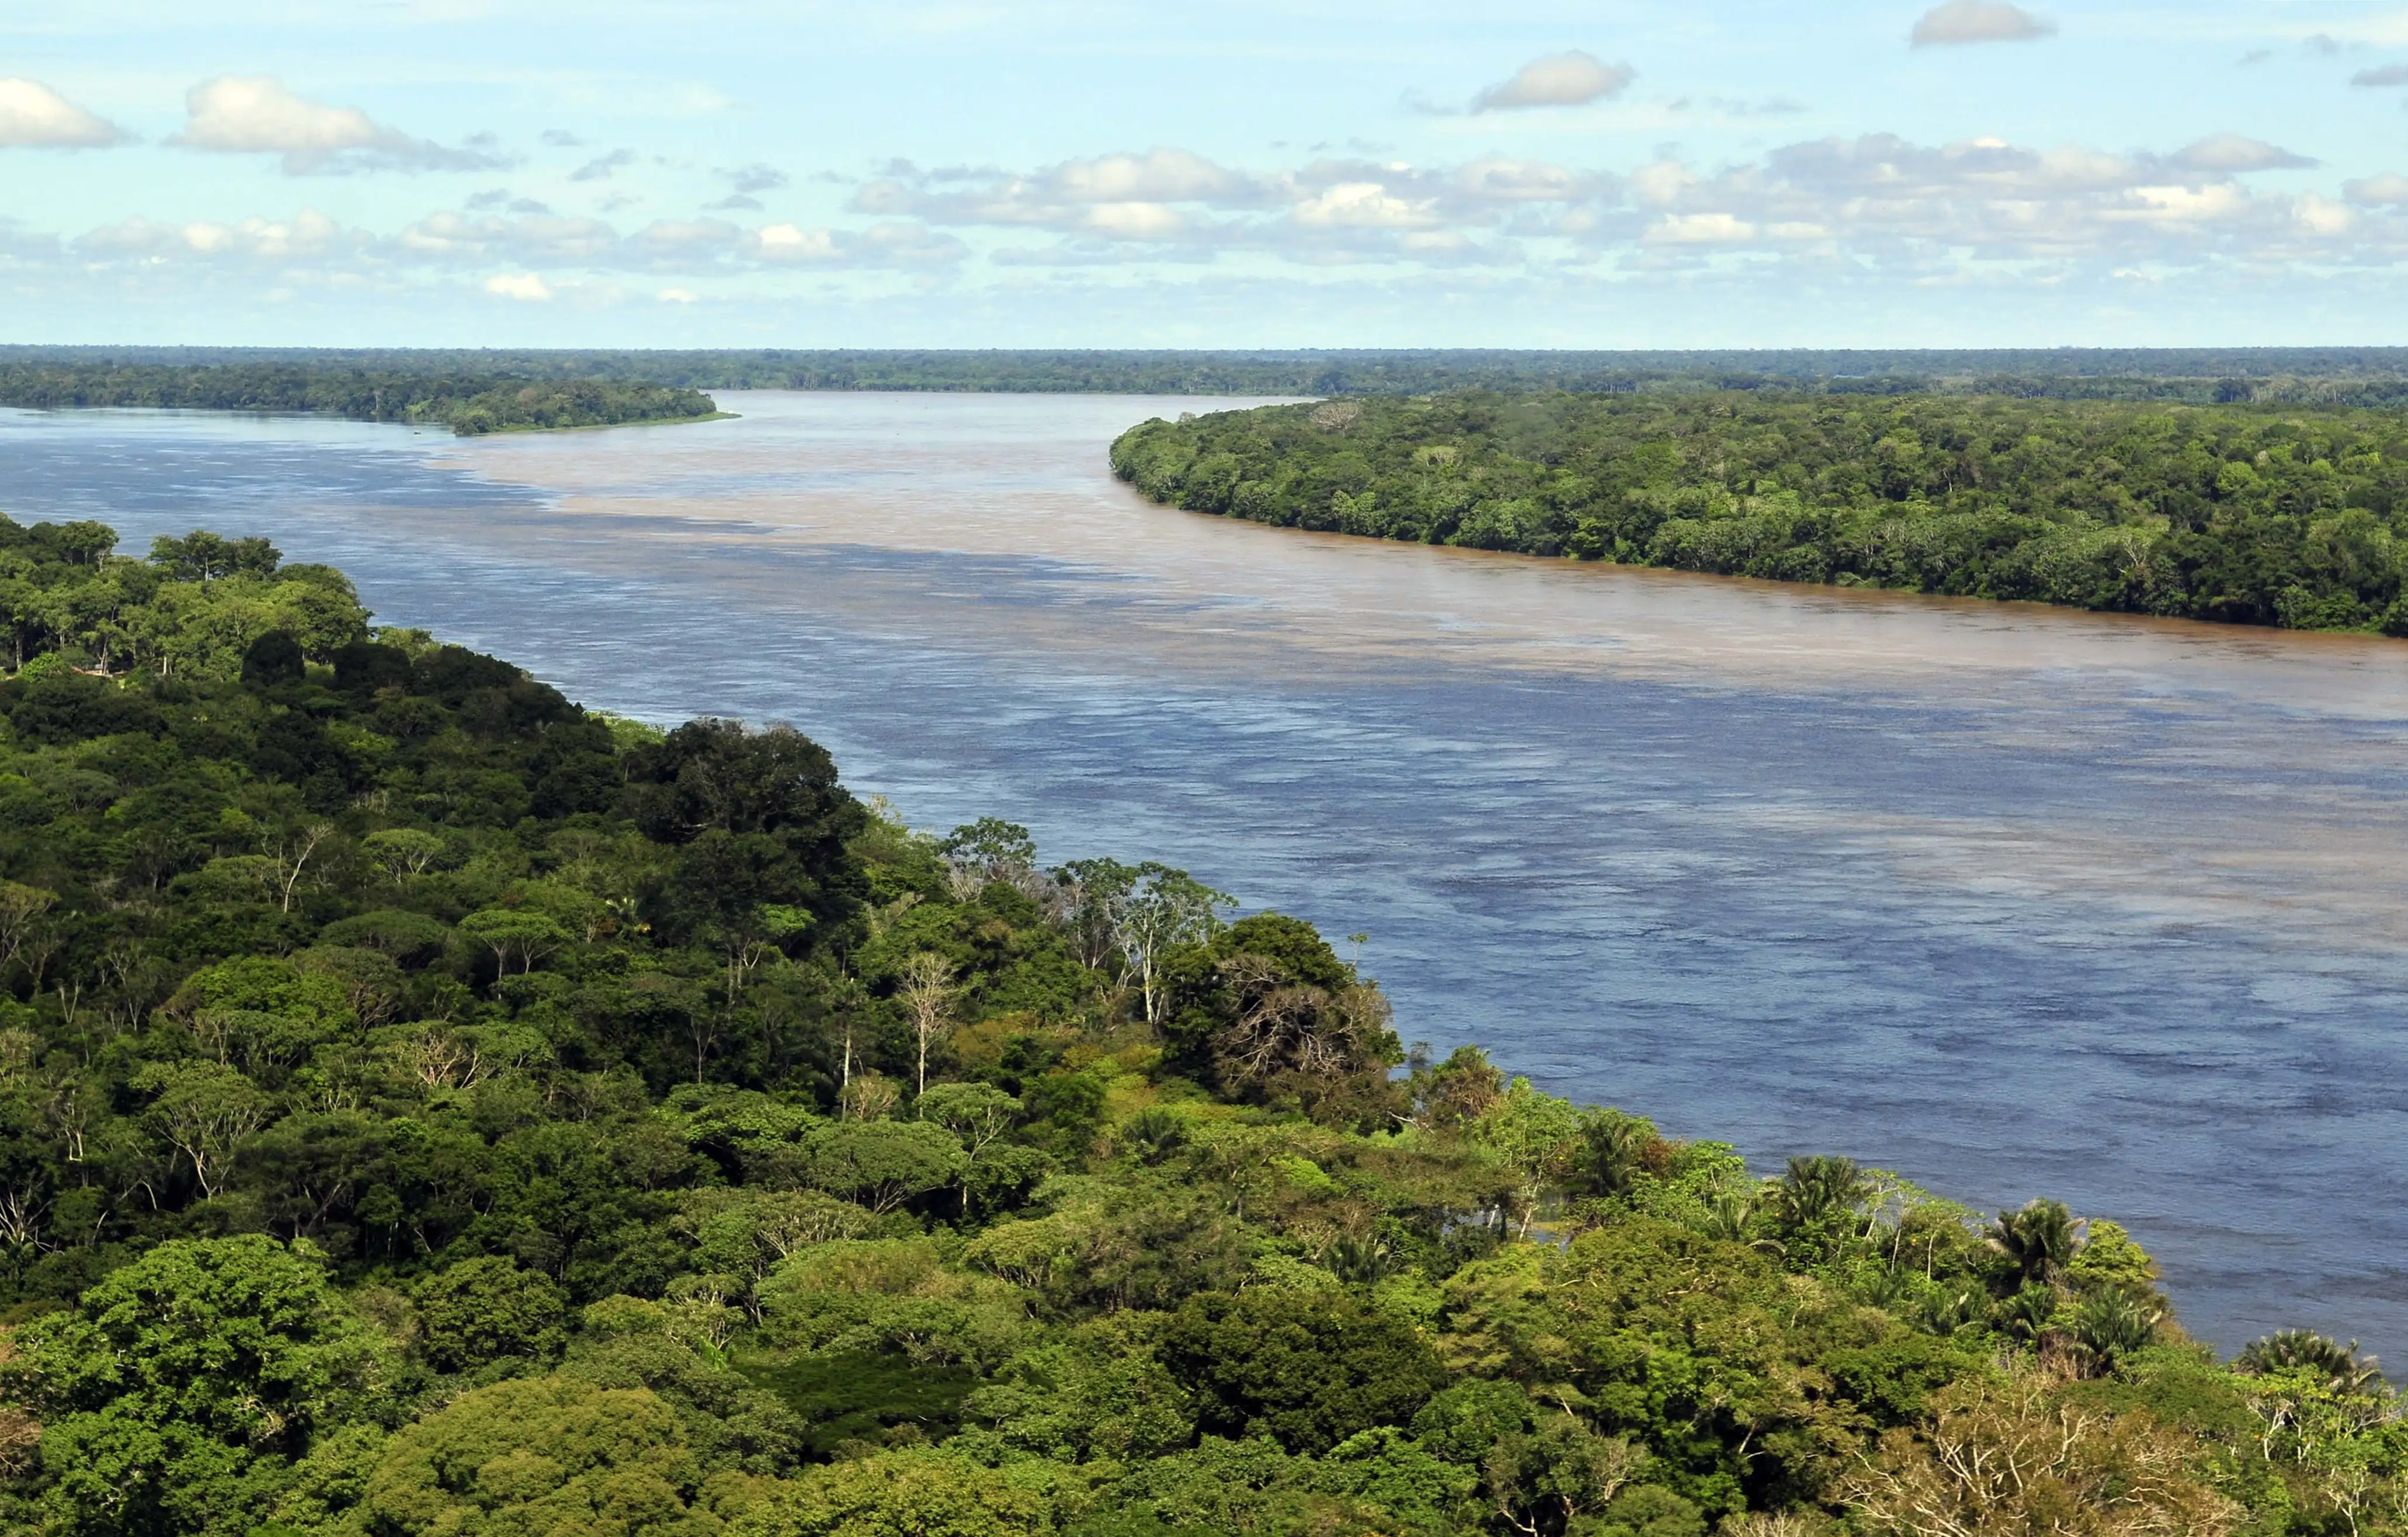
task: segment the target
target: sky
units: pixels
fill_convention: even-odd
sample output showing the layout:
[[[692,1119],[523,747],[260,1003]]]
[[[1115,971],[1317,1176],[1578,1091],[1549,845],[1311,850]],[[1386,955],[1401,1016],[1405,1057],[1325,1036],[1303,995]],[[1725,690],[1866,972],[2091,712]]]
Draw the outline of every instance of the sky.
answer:
[[[1651,347],[2408,344],[2408,4],[2301,0],[1757,3],[1754,0],[895,0],[823,6],[810,0],[30,0],[0,9],[0,342],[293,346],[1068,347]]]

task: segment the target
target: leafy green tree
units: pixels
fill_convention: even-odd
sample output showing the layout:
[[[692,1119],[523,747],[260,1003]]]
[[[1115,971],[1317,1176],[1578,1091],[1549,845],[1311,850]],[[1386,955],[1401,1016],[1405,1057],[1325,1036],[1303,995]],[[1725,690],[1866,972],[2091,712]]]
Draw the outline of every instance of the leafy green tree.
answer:
[[[523,1270],[507,1257],[486,1257],[460,1261],[421,1282],[413,1292],[420,1325],[420,1350],[436,1369],[448,1372],[466,1371],[503,1357],[523,1357],[543,1359],[557,1354],[566,1343],[567,1299],[551,1277]]]
[[[961,1144],[942,1128],[924,1122],[856,1122],[833,1124],[813,1133],[806,1144],[811,1183],[824,1191],[859,1200],[875,1212],[890,1211],[910,1199],[943,1187],[959,1179],[968,1164]]]
[[[685,1442],[680,1417],[647,1389],[615,1390],[556,1376],[504,1382],[466,1394],[394,1436],[366,1487],[359,1509],[368,1530],[399,1537],[509,1533],[525,1537],[717,1537],[722,1524],[706,1504],[701,1463]]]
[[[1292,1450],[1319,1453],[1373,1426],[1407,1424],[1445,1382],[1438,1357],[1411,1328],[1344,1295],[1250,1288],[1238,1294],[1206,1293],[1190,1299],[1165,1327],[1159,1350],[1166,1364],[1198,1394],[1198,1425],[1209,1432],[1232,1436],[1268,1433]]]
[[[20,1330],[0,1383],[42,1421],[43,1511],[60,1530],[93,1537],[239,1537],[265,1515],[315,1437],[373,1412],[385,1368],[378,1343],[330,1286],[322,1262],[308,1251],[249,1236],[165,1243],[93,1286],[74,1311],[44,1316]]]

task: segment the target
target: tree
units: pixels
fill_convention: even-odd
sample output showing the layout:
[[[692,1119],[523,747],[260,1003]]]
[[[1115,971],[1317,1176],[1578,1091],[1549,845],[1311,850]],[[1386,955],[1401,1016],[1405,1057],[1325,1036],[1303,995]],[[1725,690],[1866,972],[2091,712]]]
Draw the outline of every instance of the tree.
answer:
[[[234,1155],[245,1141],[268,1122],[272,1107],[266,1095],[242,1072],[222,1063],[206,1061],[146,1068],[135,1077],[135,1086],[154,1096],[146,1118],[191,1166],[205,1199],[214,1199],[225,1186]]]
[[[1929,1424],[1916,1430],[1895,1429],[1841,1487],[1864,1530],[1885,1537],[2219,1537],[2239,1528],[2241,1511],[2209,1486],[2207,1448],[2138,1413],[2104,1415],[2061,1400],[2036,1373],[2023,1371],[1994,1383],[1976,1376],[1938,1394]]]
[[[420,828],[402,827],[379,830],[362,840],[362,850],[392,879],[398,881],[424,874],[448,852],[442,838]]]
[[[1526,1079],[1517,1077],[1470,1128],[1475,1140],[1495,1151],[1513,1177],[1513,1213],[1519,1233],[1526,1236],[1546,1192],[1571,1178],[1584,1147],[1582,1116],[1570,1101],[1536,1091]]]
[[[1033,882],[1037,846],[1025,826],[990,817],[956,828],[938,844],[938,852],[952,869],[959,896],[973,898],[988,884],[999,880],[1022,886]]]
[[[81,1537],[242,1537],[265,1515],[314,1438],[364,1413],[384,1381],[382,1360],[371,1336],[349,1312],[312,1250],[253,1236],[163,1243],[88,1290],[75,1310],[40,1318],[18,1332],[15,1356],[0,1367],[0,1386],[42,1419],[44,1479],[36,1497],[61,1531]]]
[[[970,1215],[972,1178],[989,1152],[1017,1121],[1024,1109],[1022,1101],[987,1084],[961,1083],[924,1086],[913,1107],[918,1118],[943,1127],[961,1142],[966,1158],[961,1212],[965,1219]]]
[[[1143,1012],[1149,1026],[1162,1022],[1165,996],[1158,980],[1162,957],[1176,946],[1208,940],[1218,927],[1220,911],[1235,905],[1234,899],[1196,881],[1184,871],[1151,862],[1139,866],[1133,881],[1111,902],[1111,925],[1116,944],[1139,979]]]
[[[926,1093],[928,1055],[932,1042],[940,1040],[950,1027],[950,1010],[956,990],[952,982],[953,965],[933,951],[915,953],[905,964],[896,995],[906,1010],[915,1040],[917,1073],[915,1094]]]
[[[456,925],[462,934],[492,951],[499,972],[508,975],[514,960],[521,974],[532,973],[537,962],[572,941],[572,936],[556,921],[543,912],[523,909],[495,908],[471,912]]]
[[[1320,1454],[1367,1428],[1408,1423],[1446,1380],[1438,1358],[1409,1324],[1370,1309],[1345,1294],[1252,1288],[1235,1294],[1203,1293],[1190,1299],[1165,1328],[1159,1352],[1175,1375],[1198,1392],[1198,1425],[1209,1433],[1238,1437],[1268,1433],[1293,1451]]]
[[[859,1201],[877,1212],[889,1212],[913,1197],[939,1188],[958,1179],[968,1165],[961,1144],[942,1128],[923,1122],[842,1122],[815,1131],[806,1145],[811,1183],[821,1190]]]
[[[0,970],[13,963],[23,951],[36,920],[57,903],[55,893],[16,883],[0,883]]]
[[[2013,1213],[2001,1212],[1986,1235],[1989,1245],[2012,1263],[2024,1285],[2054,1283],[2074,1260],[2083,1243],[2083,1226],[2061,1202],[2040,1198]]]
[[[2243,1348],[2234,1362],[2235,1371],[2246,1375],[2261,1375],[2287,1372],[2304,1372],[2338,1394],[2360,1394],[2380,1388],[2384,1383],[2375,1357],[2359,1354],[2355,1339],[2344,1344],[2307,1329],[2285,1329],[2261,1338]]]
[[[431,1365],[447,1372],[468,1370],[505,1357],[546,1357],[565,1345],[567,1299],[550,1276],[523,1270],[508,1257],[488,1257],[460,1261],[421,1282],[413,1291],[420,1326],[420,1348]]]
[[[1052,1502],[1037,1489],[1021,1486],[1012,1475],[929,1451],[902,1451],[812,1470],[743,1512],[730,1527],[728,1537],[1041,1537],[1057,1530]]]
[[[704,1471],[674,1410],[648,1389],[608,1389],[563,1376],[501,1382],[467,1394],[394,1436],[367,1482],[358,1507],[369,1530],[396,1537],[478,1532],[509,1533],[516,1537],[716,1537],[722,1528],[701,1502]]]

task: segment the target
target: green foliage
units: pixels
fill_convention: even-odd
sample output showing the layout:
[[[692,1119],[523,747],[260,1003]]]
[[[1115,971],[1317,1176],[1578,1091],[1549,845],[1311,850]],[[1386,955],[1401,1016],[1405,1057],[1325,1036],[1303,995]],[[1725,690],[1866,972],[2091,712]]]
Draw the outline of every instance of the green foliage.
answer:
[[[490,372],[430,372],[289,364],[250,364],[180,367],[140,363],[0,365],[0,405],[42,409],[142,408],[322,414],[364,421],[441,424],[461,436],[698,419],[716,414],[715,403],[697,391],[656,384],[610,381],[544,381]]]
[[[382,1366],[377,1343],[332,1287],[316,1256],[253,1236],[163,1243],[85,1292],[79,1308],[39,1318],[20,1332],[0,1383],[42,1423],[41,1459],[50,1475],[39,1496],[41,1507],[62,1531],[102,1537],[179,1533],[241,1534],[266,1513],[315,1434],[371,1413]]]
[[[703,1472],[672,1409],[649,1391],[601,1388],[566,1377],[503,1382],[465,1395],[393,1437],[364,1490],[358,1510],[369,1530],[403,1537],[509,1533],[513,1537],[580,1537],[598,1532],[620,1537],[716,1537],[720,1523],[701,1503]]]
[[[1190,1299],[1165,1327],[1159,1351],[1174,1374],[1198,1391],[1198,1424],[1208,1431],[1231,1436],[1269,1435],[1292,1451],[1320,1453],[1368,1429],[1408,1422],[1443,1384],[1443,1371],[1437,1357],[1411,1328],[1347,1295],[1251,1287],[1235,1295],[1208,1292]]]
[[[990,818],[939,840],[855,801],[809,738],[710,720],[662,732],[594,717],[505,663],[406,633],[373,639],[339,574],[282,567],[265,545],[195,533],[133,563],[90,524],[0,529],[0,593],[22,664],[0,690],[0,1527],[79,1537],[531,1537],[539,1533],[1381,1534],[1583,1537],[1908,1530],[1928,1510],[1976,1531],[2397,1532],[2408,1500],[2408,1429],[2373,1361],[2321,1335],[2272,1335],[2227,1369],[2182,1339],[2148,1256],[2124,1228],[2039,1200],[1990,1222],[1842,1157],[1801,1157],[1762,1181],[1725,1144],[1671,1142],[1638,1115],[1574,1105],[1464,1049],[1404,1073],[1385,999],[1300,918],[1253,913],[1169,867],[1086,858],[1041,872],[1025,828]],[[2028,1495],[1966,1484],[1999,1457],[2037,1470]],[[2101,1527],[2088,1514],[2128,1495],[2139,1526]]]
[[[2386,347],[2121,349],[1620,351],[1456,349],[1141,350],[743,350],[739,351],[432,349],[317,350],[266,354],[252,349],[13,347],[0,351],[0,364],[40,381],[73,367],[222,374],[230,378],[279,369],[337,380],[366,376],[415,380],[498,373],[531,381],[626,381],[709,389],[1057,392],[1130,395],[1408,395],[1461,388],[1686,393],[1713,389],[1814,390],[1874,397],[1920,391],[2109,399],[2385,405],[2408,397],[2408,352]],[[9,405],[60,404],[47,399],[10,400]]]
[[[2331,409],[2148,405],[2004,395],[1730,394],[1462,395],[1259,409],[1134,427],[1112,447],[1114,471],[1157,501],[1252,521],[1425,542],[1843,585],[1864,585],[2290,627],[2379,630],[2402,598],[2403,550],[2397,521],[2408,511],[2408,440],[2395,413]]]
[[[543,1358],[556,1354],[566,1343],[566,1298],[556,1283],[541,1273],[526,1271],[508,1257],[488,1257],[460,1261],[421,1282],[414,1291],[423,1355],[439,1371],[453,1372],[511,1356]]]

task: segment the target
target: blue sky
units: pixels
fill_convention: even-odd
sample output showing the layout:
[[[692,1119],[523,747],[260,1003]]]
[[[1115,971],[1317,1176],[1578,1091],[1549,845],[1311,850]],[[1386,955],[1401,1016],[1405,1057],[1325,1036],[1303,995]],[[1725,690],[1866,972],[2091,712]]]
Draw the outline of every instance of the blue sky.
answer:
[[[0,340],[351,345],[925,346],[1651,346],[2408,343],[2408,5],[2257,0],[2154,4],[1561,3],[1011,3],[769,4],[767,0],[28,1],[0,14]]]

